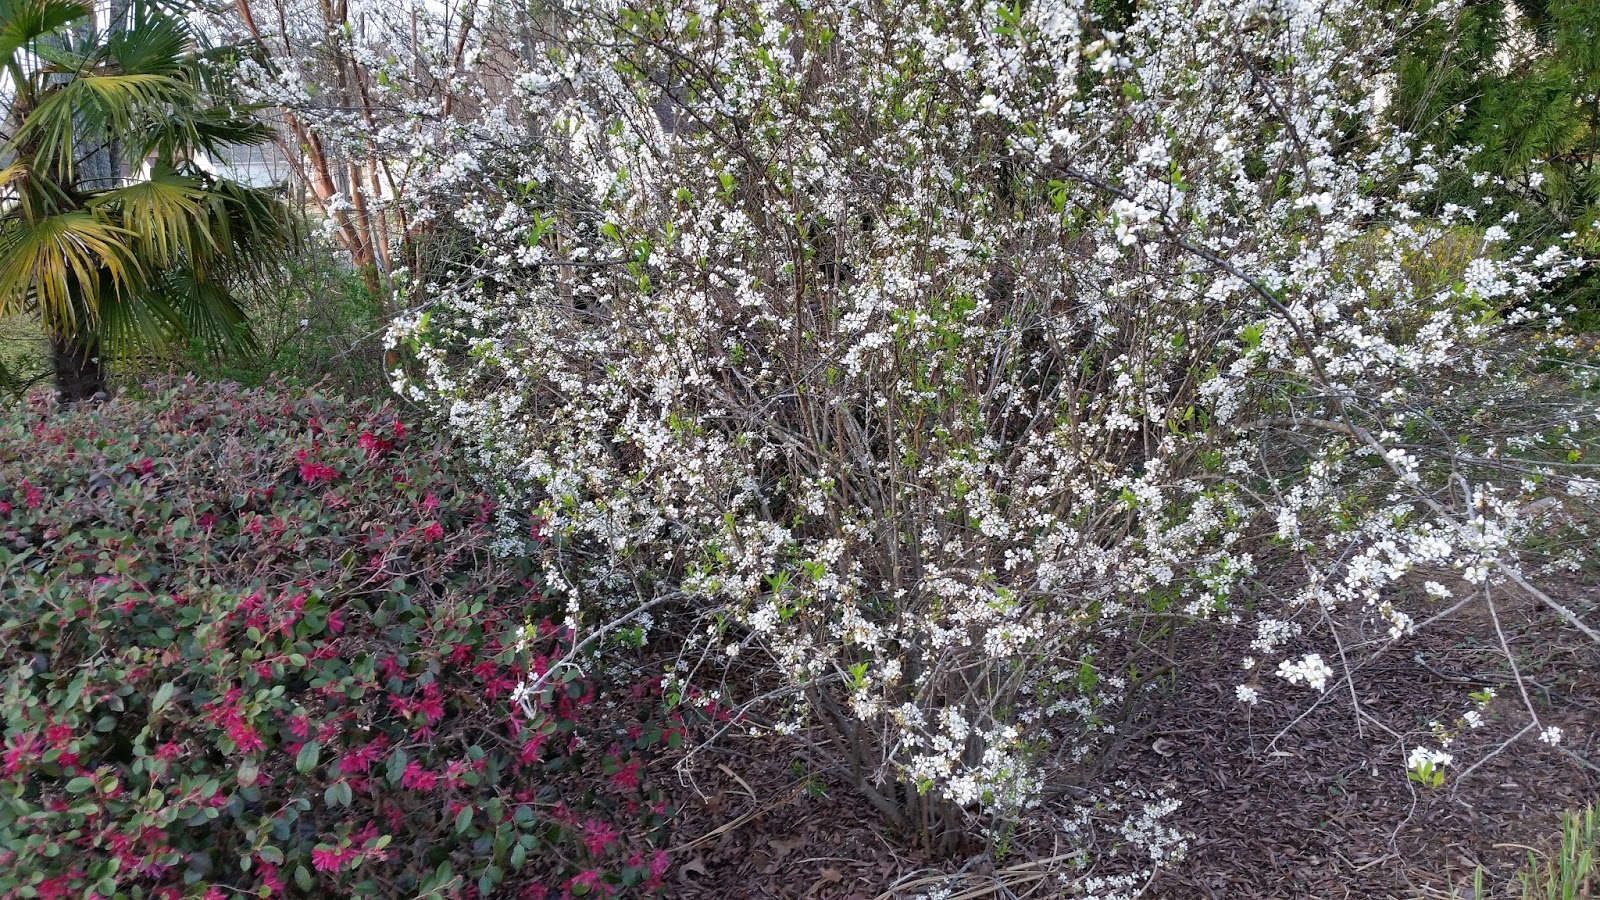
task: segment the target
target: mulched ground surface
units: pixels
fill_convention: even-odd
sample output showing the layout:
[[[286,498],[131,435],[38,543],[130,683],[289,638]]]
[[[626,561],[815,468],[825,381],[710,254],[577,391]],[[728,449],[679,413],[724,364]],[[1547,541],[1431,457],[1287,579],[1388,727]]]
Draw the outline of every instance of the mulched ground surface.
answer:
[[[871,900],[898,877],[923,867],[935,872],[948,861],[934,859],[899,840],[887,823],[849,788],[828,777],[807,775],[803,755],[782,753],[783,746],[764,741],[743,747],[737,738],[726,747],[709,751],[693,770],[693,777],[676,786],[676,804],[681,811],[675,830],[673,885],[665,895],[686,900],[734,900],[738,898],[805,898],[811,900]]]
[[[1166,898],[1468,898],[1473,870],[1484,867],[1491,897],[1502,897],[1530,846],[1545,851],[1557,840],[1560,812],[1594,802],[1600,789],[1600,651],[1532,604],[1506,604],[1500,614],[1541,721],[1565,732],[1559,749],[1528,736],[1495,752],[1527,719],[1502,654],[1482,644],[1483,627],[1470,611],[1398,646],[1360,670],[1355,683],[1365,716],[1356,715],[1347,688],[1332,689],[1308,716],[1311,692],[1274,690],[1277,701],[1245,710],[1232,695],[1244,647],[1219,646],[1207,661],[1184,665],[1174,688],[1135,717],[1129,741],[1101,779],[1162,788],[1184,802],[1168,823],[1191,835],[1188,859],[1160,872],[1144,896]],[[940,858],[903,843],[847,786],[808,773],[800,748],[734,740],[699,756],[691,779],[673,787],[680,810],[670,896],[686,900],[756,898],[843,900],[913,897],[917,890],[884,891],[921,875],[985,872],[986,860]],[[1443,788],[1433,789],[1405,780],[1405,757],[1411,745],[1432,745],[1429,720],[1447,722],[1472,706],[1469,692],[1497,685],[1483,729],[1463,729],[1450,748],[1456,757]],[[1580,610],[1600,609],[1600,584],[1572,585],[1563,596]],[[1044,881],[1015,887],[1010,896],[1044,898],[1062,894]],[[1061,847],[1023,846],[1003,864],[1060,853]],[[1008,896],[984,891],[963,897]]]

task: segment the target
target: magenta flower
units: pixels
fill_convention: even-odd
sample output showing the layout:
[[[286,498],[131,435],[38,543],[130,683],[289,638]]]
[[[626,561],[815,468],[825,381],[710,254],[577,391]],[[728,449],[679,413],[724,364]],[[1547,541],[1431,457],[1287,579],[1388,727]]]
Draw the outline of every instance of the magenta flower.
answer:
[[[583,826],[583,840],[590,854],[598,858],[618,842],[618,832],[609,825],[596,819],[591,819]]]
[[[312,850],[312,860],[314,869],[321,872],[339,872],[347,856],[338,848],[320,846]]]
[[[436,786],[439,779],[438,775],[423,768],[419,762],[414,760],[409,763],[402,776],[402,785],[408,789],[426,791],[432,791]]]
[[[265,745],[254,728],[240,720],[229,721],[226,730],[229,737],[242,753],[259,753],[265,751]]]
[[[640,762],[635,761],[622,766],[611,777],[611,784],[618,789],[630,791],[637,790],[639,786],[642,766]]]

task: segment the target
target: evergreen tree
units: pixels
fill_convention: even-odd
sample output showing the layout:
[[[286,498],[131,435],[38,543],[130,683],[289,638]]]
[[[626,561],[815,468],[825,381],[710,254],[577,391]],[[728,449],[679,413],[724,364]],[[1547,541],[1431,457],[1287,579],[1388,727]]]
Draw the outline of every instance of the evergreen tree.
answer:
[[[1517,236],[1528,240],[1572,231],[1579,248],[1590,254],[1600,250],[1600,31],[1600,2],[1589,0],[1469,0],[1454,23],[1437,23],[1410,36],[1398,63],[1394,116],[1422,140],[1441,148],[1468,148],[1475,171],[1503,178],[1521,198]],[[1600,326],[1600,274],[1590,270],[1570,284],[1584,327]],[[1458,185],[1465,202],[1471,202],[1466,185]]]

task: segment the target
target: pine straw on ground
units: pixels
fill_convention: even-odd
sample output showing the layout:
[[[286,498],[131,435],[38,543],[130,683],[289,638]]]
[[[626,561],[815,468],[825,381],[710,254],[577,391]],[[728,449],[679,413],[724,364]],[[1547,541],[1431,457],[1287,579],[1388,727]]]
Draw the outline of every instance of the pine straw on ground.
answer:
[[[1600,782],[1600,652],[1532,603],[1500,608],[1526,687],[1543,723],[1563,729],[1562,745],[1552,748],[1529,735],[1498,750],[1527,721],[1522,700],[1499,649],[1486,644],[1472,614],[1407,640],[1357,672],[1358,715],[1343,684],[1320,698],[1304,691],[1273,690],[1276,701],[1245,710],[1233,696],[1245,647],[1218,646],[1202,661],[1184,665],[1168,690],[1127,725],[1131,738],[1103,779],[1161,787],[1184,803],[1168,822],[1191,835],[1188,859],[1160,872],[1144,895],[1172,900],[1280,898],[1466,898],[1474,870],[1482,866],[1494,897],[1503,897],[1530,847],[1543,853],[1558,835],[1560,813],[1596,801]],[[1006,859],[940,859],[905,841],[845,785],[810,770],[803,745],[729,739],[699,756],[690,777],[664,773],[676,795],[674,871],[667,896],[686,899],[872,900],[909,897],[941,883],[959,899],[1061,897],[1054,879],[1040,875],[1058,867],[1062,846],[1017,846]],[[1456,758],[1443,788],[1432,789],[1405,779],[1405,758],[1412,745],[1436,746],[1429,721],[1446,723],[1473,705],[1467,695],[1488,685],[1498,690],[1481,729],[1463,729],[1450,748]],[[1600,585],[1571,585],[1565,599],[1591,614],[1600,604]]]

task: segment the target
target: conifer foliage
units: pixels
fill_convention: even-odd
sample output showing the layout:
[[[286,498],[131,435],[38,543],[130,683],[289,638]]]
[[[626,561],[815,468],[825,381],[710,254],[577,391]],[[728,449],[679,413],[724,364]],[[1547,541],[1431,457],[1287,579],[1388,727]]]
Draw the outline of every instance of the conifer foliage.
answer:
[[[1469,0],[1456,18],[1436,18],[1415,32],[1404,45],[1397,66],[1396,120],[1422,139],[1466,154],[1473,170],[1502,180],[1513,189],[1522,221],[1514,233],[1532,239],[1568,232],[1587,252],[1600,246],[1600,99],[1600,4],[1585,0]],[[1575,282],[1589,327],[1600,300],[1600,284],[1591,271]]]

